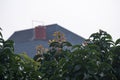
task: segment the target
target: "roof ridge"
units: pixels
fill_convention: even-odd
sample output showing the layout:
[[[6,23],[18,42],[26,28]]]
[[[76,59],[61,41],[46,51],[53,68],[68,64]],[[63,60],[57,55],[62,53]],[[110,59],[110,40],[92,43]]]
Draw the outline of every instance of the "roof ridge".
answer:
[[[74,35],[78,35],[77,36],[82,38],[85,39],[85,38],[72,31],[66,28],[62,27],[62,26],[57,24],[58,26],[74,34]]]
[[[56,23],[52,24],[46,25],[44,26],[48,27],[55,25],[59,25]]]
[[[26,29],[15,31],[16,32],[21,32],[29,30],[32,30],[34,28],[28,28],[30,29]]]

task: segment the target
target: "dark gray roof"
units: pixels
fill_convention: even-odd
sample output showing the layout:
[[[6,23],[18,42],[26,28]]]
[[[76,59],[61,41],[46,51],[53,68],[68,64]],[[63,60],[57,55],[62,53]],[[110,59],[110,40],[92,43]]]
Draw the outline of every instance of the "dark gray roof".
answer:
[[[30,29],[19,31],[14,32],[13,34],[9,39],[9,40],[13,40],[15,44],[15,53],[20,53],[25,52],[31,57],[33,57],[36,53],[36,46],[40,45],[40,44],[47,48],[48,46],[48,40],[54,39],[53,38],[53,36],[52,36],[54,32],[59,31],[65,34],[65,36],[67,40],[68,41],[74,45],[77,44],[81,44],[85,39],[83,37],[79,36],[76,34],[56,24],[51,24],[53,25],[47,25],[46,28],[46,33],[47,39],[45,40],[35,40],[34,37],[34,29]]]

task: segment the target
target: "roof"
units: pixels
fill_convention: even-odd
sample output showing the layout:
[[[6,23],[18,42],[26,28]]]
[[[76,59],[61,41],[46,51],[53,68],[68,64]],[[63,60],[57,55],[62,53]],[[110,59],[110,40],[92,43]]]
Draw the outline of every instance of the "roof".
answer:
[[[15,44],[15,53],[20,53],[25,52],[31,57],[33,57],[36,53],[36,46],[40,45],[40,44],[47,48],[48,48],[48,40],[52,40],[54,37],[52,36],[54,32],[58,31],[64,34],[67,40],[68,41],[74,45],[77,44],[81,44],[85,39],[82,37],[68,30],[57,24],[53,24],[51,25],[47,25],[46,28],[46,40],[37,40],[33,39],[34,37],[34,28],[25,30],[19,31],[14,32],[13,34],[9,39],[9,40],[13,40]]]

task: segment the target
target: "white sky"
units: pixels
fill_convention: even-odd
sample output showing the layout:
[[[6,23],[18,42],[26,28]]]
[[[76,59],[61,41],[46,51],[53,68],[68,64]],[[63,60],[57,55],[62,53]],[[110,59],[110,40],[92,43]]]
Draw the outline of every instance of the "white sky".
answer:
[[[32,26],[32,20],[35,20],[40,21],[40,24],[49,25],[47,24],[52,24],[56,23],[64,27],[81,36],[85,38],[88,38],[92,33],[97,32],[101,29],[111,34],[114,40],[120,38],[120,0],[0,0],[0,26],[3,30],[2,32],[4,36],[5,39],[9,38],[15,31],[32,28],[34,28],[34,26]],[[35,25],[35,22],[34,23]]]

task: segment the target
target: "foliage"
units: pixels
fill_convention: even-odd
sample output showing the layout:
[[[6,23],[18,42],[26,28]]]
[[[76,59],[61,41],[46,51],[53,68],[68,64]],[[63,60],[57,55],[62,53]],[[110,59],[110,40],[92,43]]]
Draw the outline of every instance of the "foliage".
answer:
[[[65,35],[62,33],[58,31],[54,32],[53,36],[56,37],[52,40],[49,40],[49,44],[53,43],[54,42],[58,42],[59,43],[67,41],[66,40]]]
[[[112,65],[115,71],[115,74],[118,79],[119,80],[120,78],[120,39],[118,39],[117,41],[116,39],[115,45],[112,49],[111,51],[115,54],[114,58],[113,65]]]
[[[40,45],[36,47],[37,53],[34,58],[34,61],[32,58],[28,57],[26,53],[16,54],[14,54],[14,42],[10,40],[5,41],[2,36],[1,31],[0,34],[0,79],[3,80],[57,80],[55,79],[62,80],[120,80],[120,39],[116,40],[116,42],[113,41],[111,35],[104,31],[100,30],[99,32],[95,33],[92,34],[83,44],[77,45],[73,45],[67,41],[65,37],[62,33],[59,32],[55,32],[54,35],[55,38],[54,39],[49,41],[49,49],[47,50],[41,45]]]
[[[2,36],[1,31],[0,34],[0,80],[32,80],[41,79],[39,78],[40,76],[40,72],[38,70],[38,66],[41,64],[39,64],[32,59],[30,58],[25,54],[24,53],[19,55],[15,54],[14,53],[14,42],[10,40],[5,41]]]
[[[42,61],[41,59],[41,64],[40,71],[42,75],[42,80],[57,80],[55,79],[62,80],[119,80],[120,78],[120,68],[119,70],[120,64],[120,39],[119,39],[115,42],[112,41],[112,39],[111,35],[104,31],[100,30],[99,32],[95,33],[92,34],[88,40],[87,40],[82,44],[78,45],[74,45],[72,46],[70,42],[59,40],[61,39],[60,35],[54,37],[58,37],[53,40],[51,40],[51,42],[49,45],[50,47],[48,51],[44,53],[43,54],[44,59]]]

